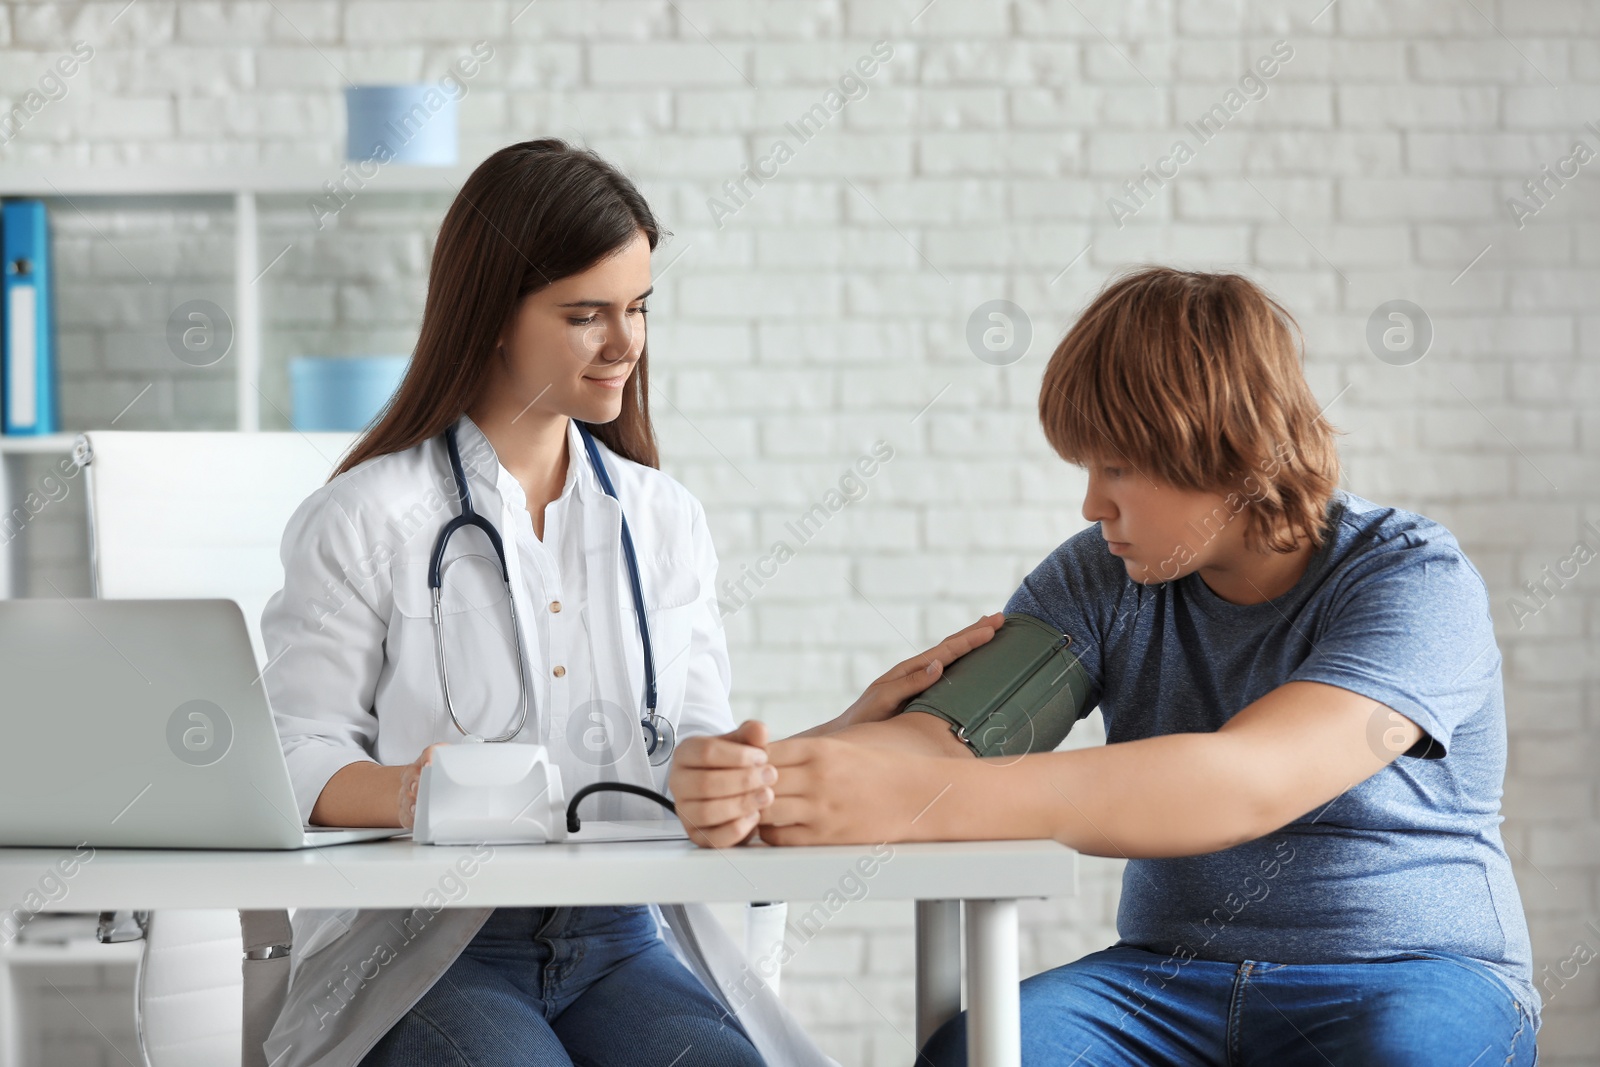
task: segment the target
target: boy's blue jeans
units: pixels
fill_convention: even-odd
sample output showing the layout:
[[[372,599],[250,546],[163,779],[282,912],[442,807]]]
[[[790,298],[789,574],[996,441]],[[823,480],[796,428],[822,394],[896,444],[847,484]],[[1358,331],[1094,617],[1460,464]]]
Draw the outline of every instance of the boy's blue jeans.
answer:
[[[1536,1063],[1535,1025],[1504,983],[1482,963],[1455,954],[1407,952],[1369,962],[1337,964],[1234,963],[1191,959],[1179,966],[1173,957],[1130,946],[1115,946],[1023,981],[1021,986],[1022,1064],[1061,1067],[1161,1067],[1172,1065],[1243,1067],[1528,1067]],[[925,1045],[917,1067],[959,1067],[966,1064],[964,1012],[941,1027]]]
[[[763,1061],[733,1017],[657,936],[655,923],[646,907],[499,908],[440,979],[361,1061],[361,1067],[629,1067],[636,1065],[731,1067],[763,1067]]]

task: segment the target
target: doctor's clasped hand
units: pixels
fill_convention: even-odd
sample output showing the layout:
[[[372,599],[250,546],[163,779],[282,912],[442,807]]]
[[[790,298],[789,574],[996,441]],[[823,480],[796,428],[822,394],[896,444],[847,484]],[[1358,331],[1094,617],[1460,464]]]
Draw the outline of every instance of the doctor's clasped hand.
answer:
[[[825,779],[836,773],[851,774],[857,758],[884,762],[883,774],[919,775],[904,746],[910,739],[914,754],[940,758],[967,754],[945,725],[931,716],[917,715],[897,720],[906,703],[938,680],[950,663],[990,640],[1004,619],[998,612],[982,618],[924,652],[899,663],[870,684],[856,701],[834,720],[769,745],[765,724],[750,719],[728,734],[693,738],[681,743],[669,781],[680,818],[691,840],[706,847],[727,847],[747,842],[759,832],[771,844],[819,843],[800,825],[779,827],[771,822],[775,804],[778,817],[797,824],[821,815],[824,809],[803,804],[800,797],[825,792]],[[879,749],[887,727],[894,732],[894,752]],[[932,796],[917,802],[918,809]],[[914,798],[915,790],[901,794]]]

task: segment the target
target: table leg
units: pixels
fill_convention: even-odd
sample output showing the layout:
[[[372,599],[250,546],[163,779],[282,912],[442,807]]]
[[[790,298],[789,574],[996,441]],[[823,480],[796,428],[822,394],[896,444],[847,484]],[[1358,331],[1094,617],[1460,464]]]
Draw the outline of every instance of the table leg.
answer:
[[[939,1027],[961,1011],[961,919],[960,902],[952,900],[926,900],[915,903],[916,929],[916,1039],[918,1051]]]
[[[1020,1015],[1018,961],[1018,909],[1015,899],[965,900],[968,971],[967,1049],[969,1067],[1020,1067]]]
[[[0,946],[0,1067],[23,1067],[20,1029],[22,1021],[22,1015],[18,989],[12,964],[8,958],[5,946]]]

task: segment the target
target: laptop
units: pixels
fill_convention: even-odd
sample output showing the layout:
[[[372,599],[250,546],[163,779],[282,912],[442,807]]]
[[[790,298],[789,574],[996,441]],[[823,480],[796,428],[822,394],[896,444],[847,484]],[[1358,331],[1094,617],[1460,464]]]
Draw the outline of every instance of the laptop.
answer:
[[[327,828],[303,826],[242,611],[232,600],[38,599],[0,600],[0,727],[7,742],[0,778],[0,846],[297,849],[387,838],[410,832],[399,828]]]

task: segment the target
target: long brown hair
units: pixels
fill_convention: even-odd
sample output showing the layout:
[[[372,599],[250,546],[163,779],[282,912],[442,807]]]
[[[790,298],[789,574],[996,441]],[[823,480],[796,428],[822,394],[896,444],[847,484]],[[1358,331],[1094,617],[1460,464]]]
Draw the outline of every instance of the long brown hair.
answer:
[[[1293,551],[1298,535],[1321,544],[1325,509],[1340,479],[1334,427],[1324,418],[1303,374],[1303,337],[1292,316],[1253,281],[1238,274],[1187,272],[1165,267],[1143,267],[1114,279],[1096,296],[1053,353],[1043,377],[1038,409],[1045,434],[1054,451],[1073,464],[1117,456],[1139,471],[1181,488],[1243,495],[1248,501],[1244,541],[1280,552]]]
[[[594,153],[554,138],[508,145],[492,154],[467,177],[442,222],[433,253],[419,337],[400,387],[335,472],[334,477],[371,458],[404,450],[445,431],[476,401],[484,385],[498,341],[523,298],[557,280],[577,274],[627,245],[641,231],[654,251],[662,232],[642,195],[625,175]],[[620,455],[653,468],[660,464],[648,410],[648,344],[624,387],[621,414],[612,422],[589,426],[594,436]]]

